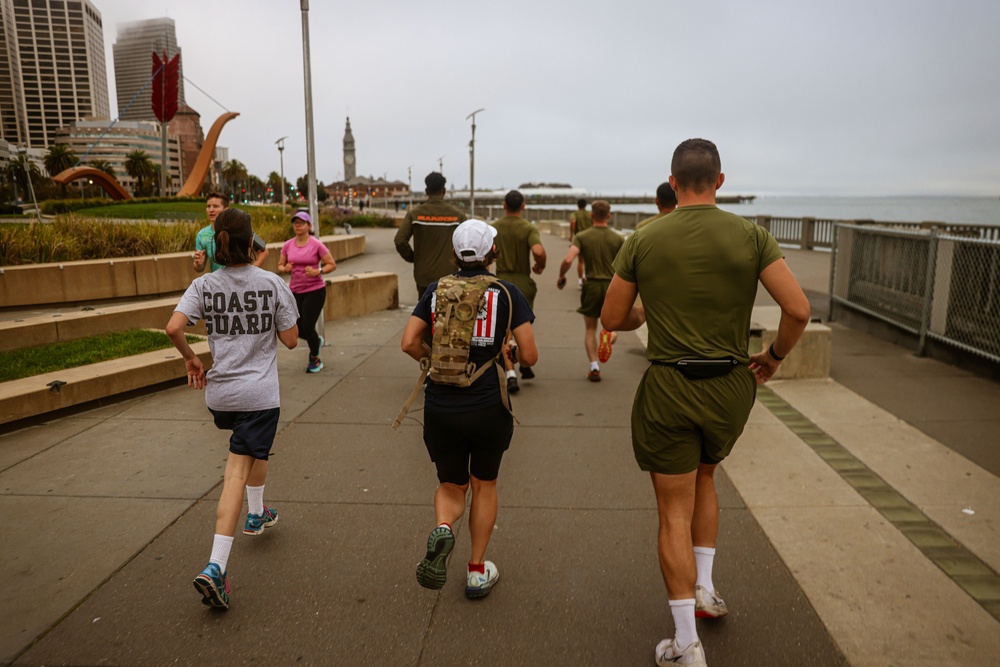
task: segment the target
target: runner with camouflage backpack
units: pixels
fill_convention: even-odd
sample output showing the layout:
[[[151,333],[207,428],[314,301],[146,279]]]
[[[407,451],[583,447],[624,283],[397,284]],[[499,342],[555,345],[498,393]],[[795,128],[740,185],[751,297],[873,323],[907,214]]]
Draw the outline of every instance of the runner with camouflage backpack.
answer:
[[[507,331],[518,344],[520,361],[533,365],[538,357],[532,326],[534,315],[523,294],[513,284],[498,280],[486,269],[496,258],[495,229],[481,220],[468,220],[457,227],[453,235],[454,261],[459,271],[432,284],[416,306],[403,333],[401,349],[419,362],[429,377],[425,387],[423,436],[426,448],[437,469],[439,484],[434,497],[436,528],[429,534],[426,553],[416,570],[417,583],[426,588],[442,589],[447,577],[446,561],[456,542],[452,526],[464,513],[467,490],[473,488],[468,526],[471,537],[471,551],[466,580],[466,597],[479,598],[488,595],[499,576],[496,566],[484,558],[496,519],[498,506],[496,484],[502,458],[512,439],[514,419],[507,403],[501,355],[506,347]],[[429,329],[434,331],[434,355],[424,341]]]

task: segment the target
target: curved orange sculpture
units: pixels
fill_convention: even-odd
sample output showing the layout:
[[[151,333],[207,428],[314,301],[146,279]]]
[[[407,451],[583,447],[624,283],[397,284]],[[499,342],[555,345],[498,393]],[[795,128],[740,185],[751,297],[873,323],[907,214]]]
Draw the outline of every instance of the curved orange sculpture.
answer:
[[[87,178],[97,183],[114,200],[123,200],[132,198],[115,178],[104,172],[95,168],[87,166],[79,166],[65,170],[54,176],[52,180],[60,184],[65,185],[79,178]]]
[[[213,124],[204,142],[192,171],[183,186],[177,194],[178,197],[190,197],[200,195],[203,184],[213,161],[217,141],[224,125],[229,121],[238,116],[239,112],[227,112],[219,117]]]

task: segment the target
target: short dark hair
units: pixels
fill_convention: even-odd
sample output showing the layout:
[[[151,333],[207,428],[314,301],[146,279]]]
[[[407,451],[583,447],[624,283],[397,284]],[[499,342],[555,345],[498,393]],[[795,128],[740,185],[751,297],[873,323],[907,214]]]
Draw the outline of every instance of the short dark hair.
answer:
[[[578,199],[577,203],[578,209],[582,210],[586,208],[587,204],[586,200],[582,198]]]
[[[494,262],[499,255],[499,250],[494,246],[482,261],[468,261],[462,259],[452,250],[452,262],[461,270],[467,270],[484,269]]]
[[[511,190],[504,196],[504,206],[507,211],[516,212],[520,210],[524,205],[525,199],[522,193],[517,190]]]
[[[701,193],[714,188],[721,171],[721,161],[717,147],[713,142],[703,139],[695,138],[686,140],[675,149],[671,164],[671,172],[678,186],[696,193]]]
[[[244,211],[234,208],[227,208],[216,217],[214,225],[215,255],[215,262],[224,266],[229,266],[252,263],[253,259],[250,248],[253,235],[251,219],[250,215]]]
[[[433,194],[445,191],[446,179],[440,172],[432,172],[425,177],[425,190],[427,194]]]
[[[668,182],[664,182],[659,185],[656,191],[656,199],[660,208],[665,208],[676,207],[677,203],[676,194]]]
[[[610,212],[611,208],[610,203],[604,200],[596,200],[591,206],[591,213],[594,220],[601,221],[608,220],[610,217]]]
[[[218,199],[222,200],[224,208],[228,208],[229,204],[229,199],[223,194],[216,191],[210,191],[206,197],[206,205],[208,200],[213,199]]]

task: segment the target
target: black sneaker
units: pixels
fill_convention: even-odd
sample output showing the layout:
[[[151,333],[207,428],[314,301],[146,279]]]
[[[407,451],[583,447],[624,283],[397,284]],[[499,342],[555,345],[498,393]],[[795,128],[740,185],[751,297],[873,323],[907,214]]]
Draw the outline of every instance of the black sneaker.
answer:
[[[535,374],[530,366],[525,366],[521,365],[521,375],[522,379],[535,379]]]
[[[507,390],[509,394],[513,394],[519,392],[519,387],[518,382],[516,376],[511,376],[507,378]]]

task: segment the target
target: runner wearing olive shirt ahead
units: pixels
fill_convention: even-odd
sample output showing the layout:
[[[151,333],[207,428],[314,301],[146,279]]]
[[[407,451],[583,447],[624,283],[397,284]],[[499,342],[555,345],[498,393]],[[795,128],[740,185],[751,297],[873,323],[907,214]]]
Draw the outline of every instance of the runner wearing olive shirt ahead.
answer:
[[[522,217],[524,209],[524,197],[518,190],[512,190],[506,194],[504,201],[505,216],[497,221],[493,225],[497,231],[495,242],[498,252],[496,263],[496,274],[498,278],[512,283],[517,286],[533,309],[537,286],[530,273],[541,274],[545,267],[547,259],[538,228]],[[513,360],[505,357],[508,391],[514,393],[519,390]],[[533,379],[535,375],[531,367],[521,363],[522,379]],[[516,359],[516,352],[512,352],[510,356]],[[516,345],[512,345],[512,349],[516,351]]]
[[[396,250],[404,260],[414,265],[413,273],[419,297],[422,296],[428,285],[453,271],[455,266],[451,263],[452,249],[452,235],[458,225],[466,219],[466,215],[460,210],[444,201],[446,178],[438,172],[431,172],[425,179],[425,191],[429,200],[408,212],[394,238]],[[413,247],[409,243],[412,236]]]
[[[619,252],[601,318],[607,328],[631,331],[646,323],[648,332],[647,357],[652,363],[641,380],[635,396],[631,419],[633,449],[638,466],[651,475],[659,516],[659,559],[676,633],[658,644],[654,654],[657,665],[707,665],[694,617],[718,618],[729,610],[711,581],[720,516],[713,475],[716,467],[727,456],[743,430],[755,398],[756,383],[766,382],[800,337],[809,319],[809,303],[788,267],[774,238],[764,229],[715,206],[715,192],[725,181],[717,148],[711,141],[692,139],[679,144],[672,158],[670,182],[680,205],[674,212],[634,232]],[[778,333],[770,350],[751,356],[747,353],[751,315],[759,280],[782,309]]]
[[[592,204],[593,226],[575,235],[573,242],[561,265],[557,286],[561,290],[566,284],[565,276],[574,258],[579,257],[586,270],[586,282],[582,285],[580,313],[584,316],[585,328],[585,347],[590,365],[587,378],[592,382],[600,382],[600,362],[607,362],[618,334],[602,329],[598,343],[597,327],[607,290],[613,275],[612,263],[624,240],[622,236],[607,226],[610,216],[610,203],[601,199]]]
[[[581,198],[577,202],[578,210],[570,216],[570,223],[569,240],[572,242],[578,233],[585,231],[593,226],[593,222],[591,214],[587,212],[586,208],[587,204],[586,200]],[[578,284],[582,287],[585,273],[584,264],[584,258],[580,257],[577,262]]]

